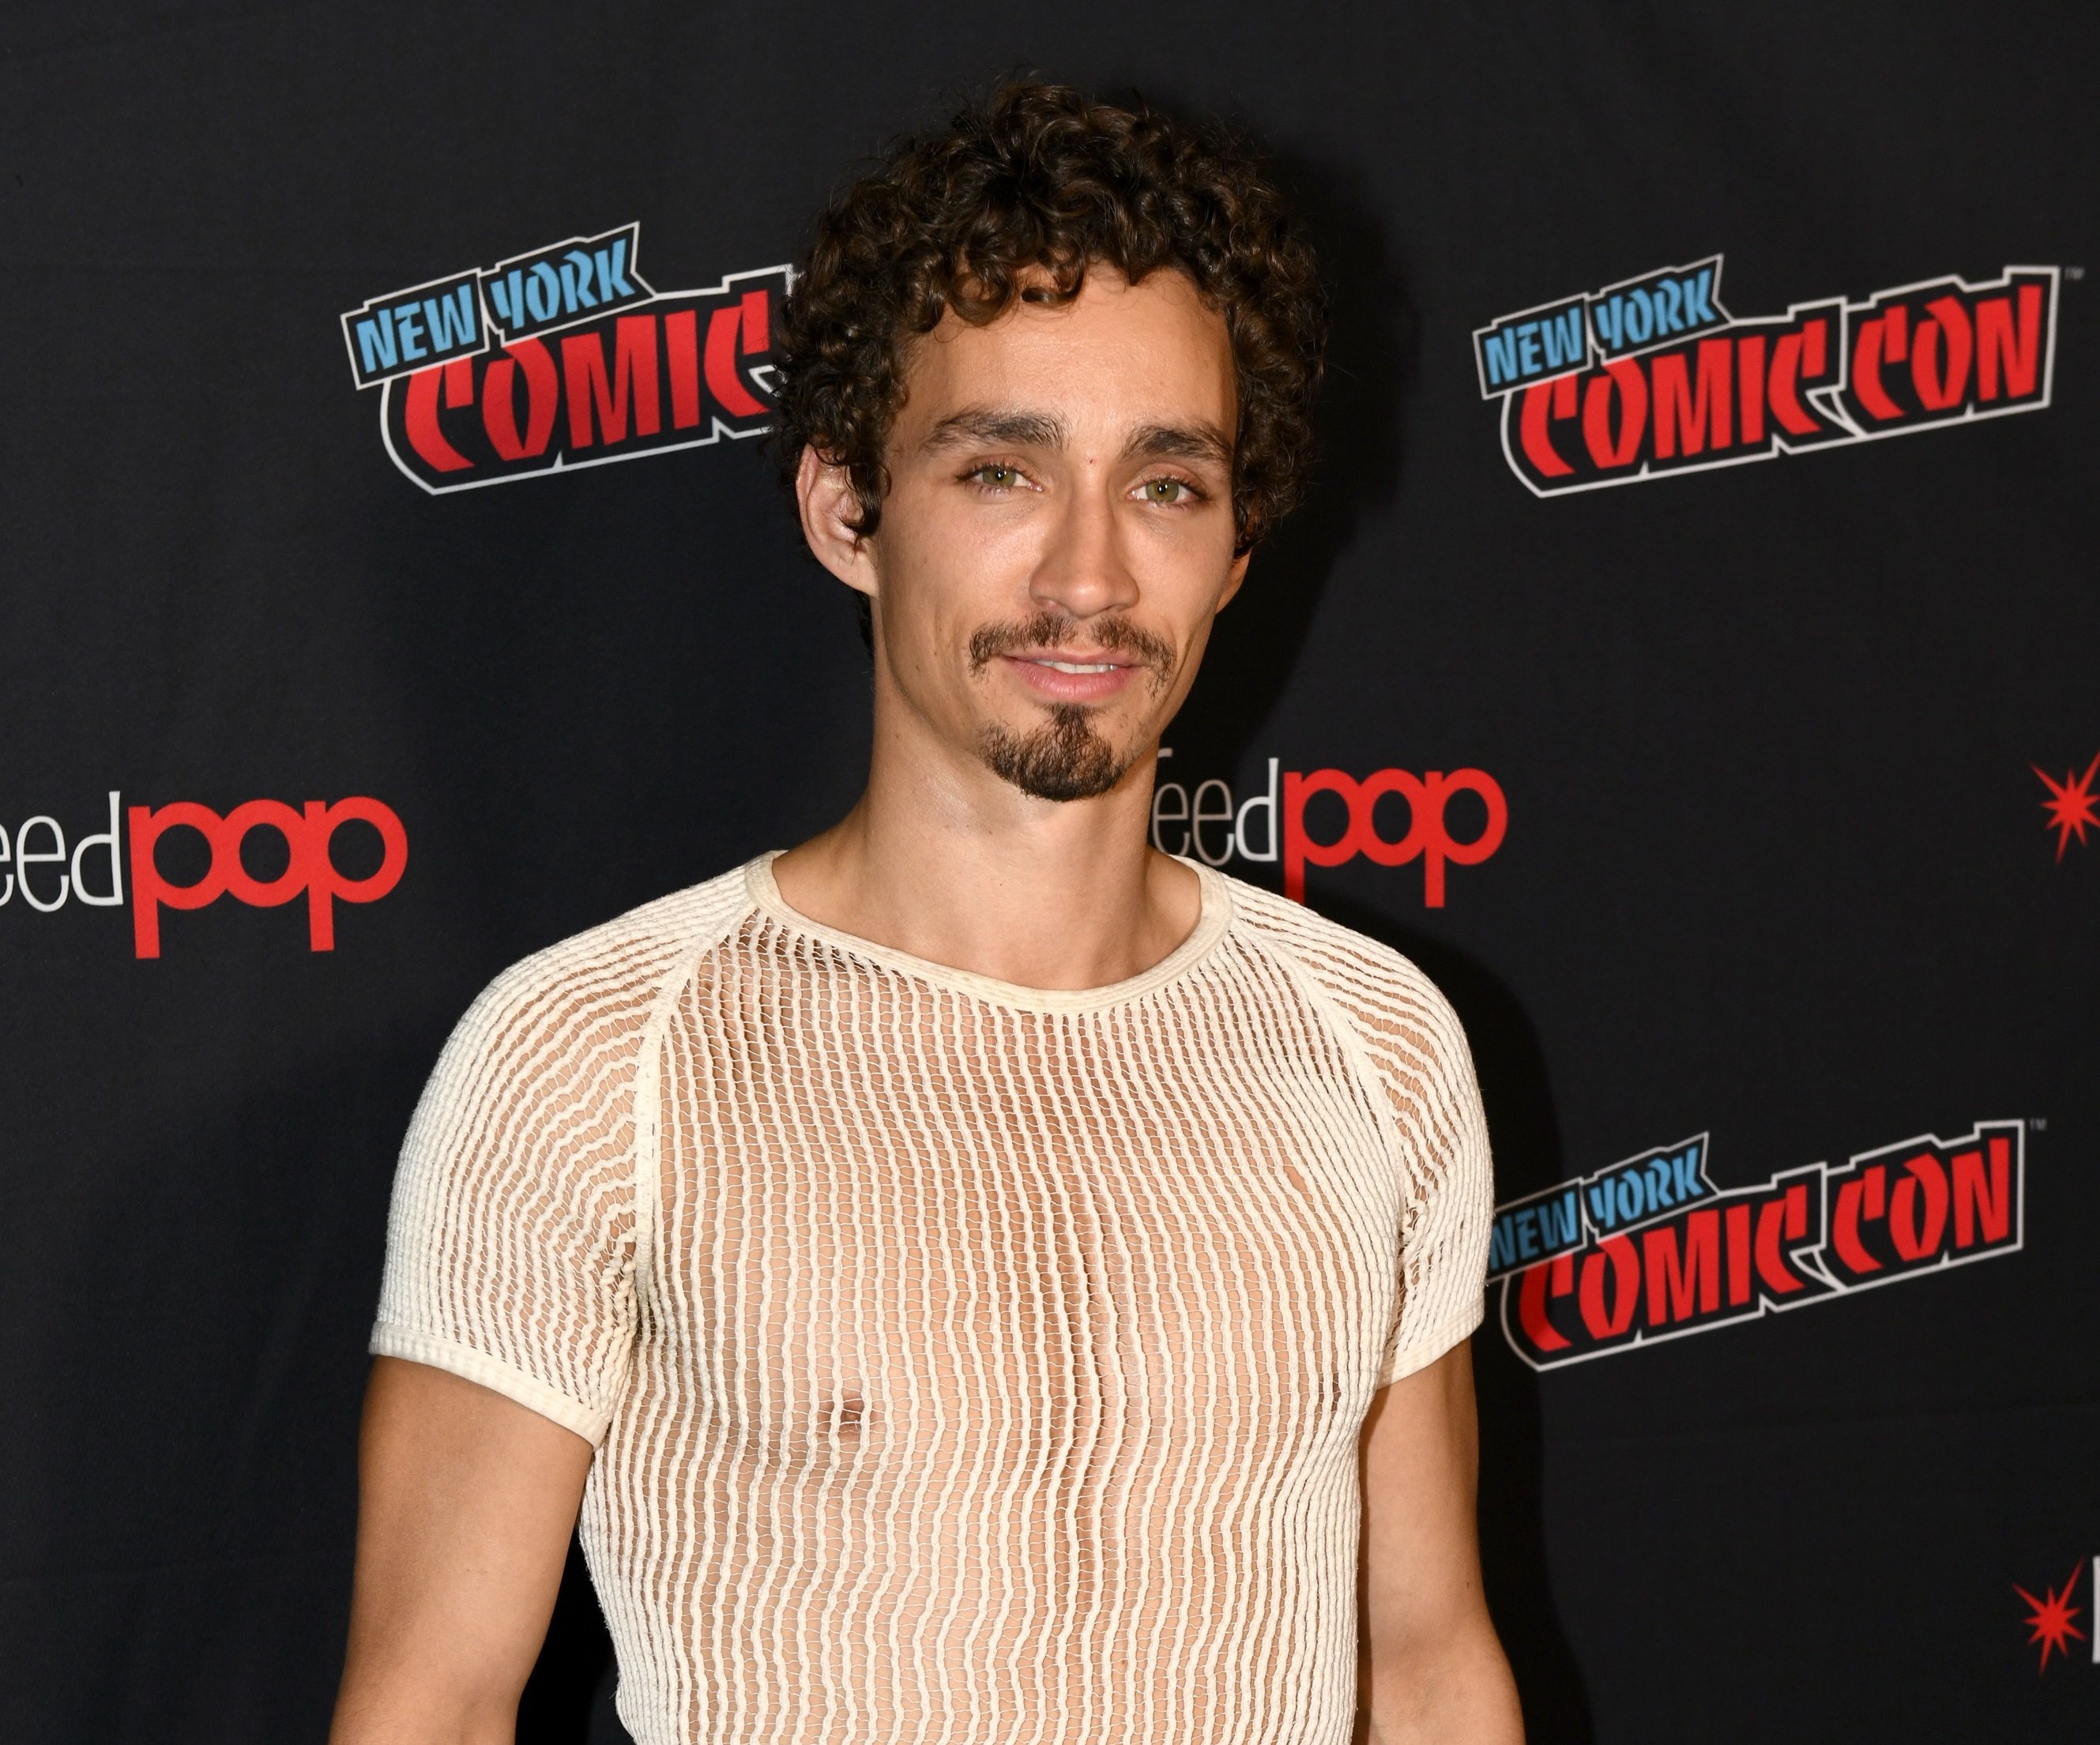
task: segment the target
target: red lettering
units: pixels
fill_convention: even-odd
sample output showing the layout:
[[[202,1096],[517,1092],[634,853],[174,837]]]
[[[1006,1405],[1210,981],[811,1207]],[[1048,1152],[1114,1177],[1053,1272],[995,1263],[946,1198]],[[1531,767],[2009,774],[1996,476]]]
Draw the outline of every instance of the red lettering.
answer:
[[[1339,866],[1361,853],[1382,866],[1396,866],[1423,857],[1425,906],[1445,906],[1446,862],[1476,866],[1494,854],[1506,837],[1507,802],[1498,782],[1484,771],[1471,768],[1448,773],[1432,770],[1420,778],[1408,772],[1391,769],[1377,772],[1360,782],[1340,770],[1328,769],[1306,774],[1284,773],[1284,892],[1288,898],[1303,902],[1304,866]],[[1312,839],[1305,825],[1305,808],[1313,795],[1333,792],[1346,804],[1348,822],[1342,835],[1330,844]],[[1482,801],[1487,815],[1480,835],[1468,841],[1453,838],[1445,823],[1449,797],[1458,791],[1476,793]],[[1398,794],[1410,806],[1410,825],[1401,838],[1390,840],[1378,835],[1375,821],[1376,801],[1386,794]]]
[[[142,959],[160,956],[159,907],[195,910],[215,901],[227,888],[223,857],[218,846],[220,819],[207,808],[193,802],[177,802],[155,810],[136,805],[128,808],[135,932],[135,954]],[[183,826],[198,830],[212,846],[212,858],[205,874],[196,884],[187,887],[170,884],[160,875],[155,857],[158,839],[168,829]]]
[[[1800,333],[1781,336],[1775,344],[1768,384],[1768,403],[1775,421],[1793,435],[1812,435],[1820,428],[1817,419],[1800,403],[1798,384],[1804,373],[1811,381],[1822,374],[1826,361],[1827,316],[1808,322]]]
[[[1877,1165],[1867,1170],[1863,1177],[1841,1183],[1833,1220],[1833,1244],[1846,1267],[1856,1276],[1881,1271],[1882,1263],[1864,1247],[1859,1234],[1859,1223],[1862,1214],[1869,1219],[1881,1220],[1886,1211],[1886,1184],[1884,1167]]]
[[[1567,1295],[1573,1284],[1573,1254],[1565,1254],[1524,1269],[1519,1294],[1519,1317],[1523,1330],[1537,1351],[1549,1351],[1568,1348],[1571,1342],[1552,1326],[1546,1312],[1546,1294],[1550,1281],[1554,1296]]]
[[[1732,421],[1731,364],[1732,348],[1725,337],[1701,341],[1696,347],[1696,394],[1688,379],[1688,356],[1682,351],[1663,353],[1652,360],[1656,456],[1661,460],[1676,456],[1680,444],[1686,457],[1702,452],[1710,441],[1716,449],[1729,446]]]
[[[760,355],[770,350],[769,293],[762,289],[746,292],[740,299],[742,349],[745,355]]]
[[[1568,477],[1574,469],[1552,446],[1548,432],[1549,402],[1552,416],[1564,420],[1573,417],[1577,408],[1577,377],[1569,374],[1549,383],[1538,383],[1523,390],[1520,421],[1520,444],[1527,460],[1542,477]]]
[[[225,889],[238,901],[252,906],[274,907],[293,900],[307,884],[309,851],[305,820],[289,806],[274,800],[253,800],[234,809],[216,829],[214,861],[223,865]],[[241,859],[241,848],[249,832],[258,826],[277,831],[286,844],[288,860],[285,871],[271,881],[256,881],[246,871]]]
[[[505,346],[503,355],[491,361],[481,387],[483,425],[492,446],[501,458],[509,462],[544,454],[553,433],[559,394],[557,372],[551,354],[541,341],[527,338]],[[514,380],[522,372],[527,391],[527,430],[521,439],[516,425]]]
[[[407,849],[406,834],[397,815],[384,804],[368,797],[354,796],[326,807],[314,800],[305,805],[311,949],[316,952],[333,950],[333,899],[364,905],[388,894],[397,884],[405,868]],[[333,864],[330,846],[334,832],[342,822],[352,820],[367,822],[378,831],[382,844],[382,864],[374,873],[361,879],[345,879]]]
[[[413,372],[408,379],[404,410],[404,429],[408,442],[420,458],[436,470],[449,472],[468,469],[473,464],[449,443],[440,430],[438,408],[439,379],[443,377],[447,408],[456,409],[471,404],[474,398],[473,359],[462,358]]]
[[[1751,1207],[1746,1204],[1736,1203],[1725,1208],[1726,1243],[1728,1302],[1732,1307],[1745,1305],[1751,1300]]]
[[[1886,338],[1886,355],[1890,362],[1903,362],[1907,355],[1908,306],[1899,303],[1890,307],[1883,318]]]
[[[748,417],[761,414],[766,408],[748,389],[737,372],[735,360],[739,331],[743,336],[743,349],[748,354],[755,349],[749,344],[752,320],[741,308],[726,307],[715,311],[710,318],[704,354],[704,374],[710,394],[734,416]],[[765,293],[750,293],[763,299]]]
[[[1785,1258],[1781,1244],[1782,1228],[1786,1240],[1800,1240],[1807,1234],[1807,1196],[1806,1185],[1798,1183],[1788,1188],[1783,1196],[1759,1206],[1754,1248],[1756,1267],[1762,1284],[1774,1294],[1785,1295],[1805,1288],[1803,1281],[1794,1275]]]
[[[567,335],[562,339],[562,350],[571,449],[580,449],[593,445],[593,412],[602,440],[608,443],[625,440],[631,399],[637,436],[655,435],[660,427],[655,319],[651,315],[620,316],[615,322],[615,358],[611,377],[607,376],[602,330]]]
[[[666,352],[671,383],[671,398],[674,429],[686,429],[697,425],[702,416],[696,311],[687,309],[673,312],[664,318]]]
[[[1880,372],[1884,338],[1889,320],[1900,310],[1890,311],[1890,316],[1864,321],[1859,328],[1852,366],[1852,392],[1864,408],[1876,418],[1888,420],[1902,416],[1902,409],[1889,395],[1882,384]]]
[[[1284,893],[1290,901],[1304,901],[1304,868],[1308,862],[1322,867],[1339,866],[1356,854],[1353,800],[1357,789],[1354,779],[1338,769],[1323,769],[1307,776],[1296,772],[1284,773]],[[1321,792],[1335,792],[1350,804],[1350,821],[1341,838],[1333,844],[1322,844],[1312,838],[1304,825],[1305,806],[1312,796]]]
[[[1632,1241],[1624,1235],[1604,1238],[1599,1249],[1583,1257],[1578,1289],[1578,1306],[1584,1325],[1593,1338],[1600,1341],[1619,1337],[1630,1328],[1639,1301],[1640,1260]],[[1612,1276],[1613,1295],[1608,1314],[1605,1307],[1604,1273],[1608,1262]]]
[[[305,892],[308,897],[311,950],[333,950],[333,901],[368,903],[385,896],[398,884],[408,858],[405,831],[396,813],[378,800],[357,795],[329,806],[309,800],[301,813],[276,800],[253,800],[236,808],[223,819],[201,804],[179,802],[154,810],[138,805],[129,809],[135,956],[157,958],[160,954],[159,909],[201,909],[227,892],[251,906],[277,906]],[[172,885],[161,875],[155,856],[159,839],[168,829],[194,828],[205,838],[212,854],[206,874],[191,886]],[[378,831],[382,847],[381,866],[363,879],[346,879],[335,868],[331,856],[332,836],[343,822],[364,821]],[[288,857],[285,871],[267,881],[254,879],[241,863],[241,848],[247,834],[258,827],[276,831],[287,842]]]
[[[1622,359],[1608,364],[1603,372],[1591,376],[1584,397],[1583,434],[1590,458],[1599,469],[1613,469],[1630,466],[1638,456],[1647,421],[1648,392],[1646,379],[1636,363]],[[1615,387],[1619,405],[1619,427],[1616,443],[1612,435],[1612,405]]]
[[[1737,376],[1741,440],[1745,444],[1762,445],[1764,440],[1766,338],[1762,334],[1752,334],[1738,340]]]
[[[1506,798],[1498,782],[1484,771],[1469,768],[1445,775],[1430,771],[1426,781],[1425,809],[1434,811],[1434,833],[1425,853],[1425,906],[1433,908],[1445,906],[1445,861],[1463,866],[1478,865],[1495,853],[1507,835],[1507,815]],[[1481,798],[1487,817],[1480,835],[1471,842],[1461,842],[1451,837],[1443,822],[1449,795],[1459,791],[1471,791]]]
[[[1988,1179],[1987,1183],[1983,1154],[1974,1150],[1957,1154],[1952,1161],[1956,1246],[1964,1249],[1974,1245],[1979,1220],[1984,1242],[2001,1241],[2010,1235],[2011,1215],[2010,1160],[2010,1142],[2003,1136],[1992,1136],[1988,1141]]]
[[[1681,1266],[1677,1228],[1669,1224],[1648,1230],[1643,1235],[1643,1258],[1648,1284],[1648,1320],[1652,1327],[1688,1320],[1693,1315],[1696,1291],[1697,1313],[1718,1311],[1720,1301],[1720,1219],[1718,1210],[1710,1207],[1692,1212],[1684,1222]]]
[[[1972,328],[1967,311],[1958,299],[1950,295],[1936,298],[1926,306],[1932,319],[1919,323],[1910,358],[1912,382],[1921,405],[1930,411],[1943,411],[1959,404],[1965,393],[1973,346]],[[1944,334],[1946,357],[1943,371],[1939,359],[1939,340]]]
[[[1988,402],[1999,398],[2001,370],[2005,394],[2016,397],[2033,393],[2037,380],[2044,289],[2038,284],[2019,284],[2016,292],[2018,309],[2017,339],[2014,335],[2011,300],[2000,296],[1981,302],[1976,312],[1980,400]]]
[[[1915,1262],[1936,1254],[1945,1229],[1948,1205],[1948,1188],[1946,1170],[1938,1157],[1925,1152],[1908,1161],[1890,1196],[1887,1223],[1896,1251],[1904,1259]],[[1923,1227],[1917,1223],[1917,1204],[1921,1196],[1924,1203]],[[1924,343],[1926,328],[1921,323],[1917,337],[1921,348]]]

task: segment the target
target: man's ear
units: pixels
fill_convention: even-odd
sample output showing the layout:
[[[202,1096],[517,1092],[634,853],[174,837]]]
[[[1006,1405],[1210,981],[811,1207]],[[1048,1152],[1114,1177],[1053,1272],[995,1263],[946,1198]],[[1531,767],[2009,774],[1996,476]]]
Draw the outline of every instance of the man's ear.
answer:
[[[1251,554],[1250,551],[1240,554],[1233,560],[1225,584],[1219,598],[1215,610],[1221,611],[1230,603],[1243,584]]]
[[[813,447],[805,446],[800,457],[796,483],[801,521],[807,544],[816,559],[849,586],[871,597],[876,590],[876,572],[868,540],[855,530],[861,506],[845,468],[825,464]]]

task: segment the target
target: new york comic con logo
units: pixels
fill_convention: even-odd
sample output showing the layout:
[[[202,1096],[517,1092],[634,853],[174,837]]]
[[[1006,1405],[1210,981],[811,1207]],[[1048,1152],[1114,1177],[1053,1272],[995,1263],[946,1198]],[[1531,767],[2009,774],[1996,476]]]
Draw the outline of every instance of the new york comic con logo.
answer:
[[[772,415],[771,320],[792,276],[785,266],[730,274],[712,289],[658,293],[638,271],[639,223],[571,240],[370,300],[341,319],[357,387],[380,387],[382,439],[396,466],[430,492],[457,490],[762,434]]]
[[[1983,284],[1951,277],[1876,292],[1860,302],[1835,298],[1796,306],[1784,315],[1738,319],[1721,303],[1721,255],[1499,318],[1473,335],[1482,396],[1502,403],[1502,443],[1510,467],[1535,494],[1547,496],[1857,443],[2041,408],[2049,403],[2060,270],[2054,267],[2011,267]]]
[[[1842,1166],[1819,1163],[1780,1172],[1760,1184],[1723,1190],[1706,1174],[1706,1135],[1654,1149],[1496,1209],[1488,1278],[1502,1280],[1502,1325],[1512,1350],[1534,1368],[1559,1367],[1937,1273],[1944,1268],[2018,1250],[2023,1240],[2024,1122],[1985,1121],[1954,1141],[1926,1135],[1854,1156]]]

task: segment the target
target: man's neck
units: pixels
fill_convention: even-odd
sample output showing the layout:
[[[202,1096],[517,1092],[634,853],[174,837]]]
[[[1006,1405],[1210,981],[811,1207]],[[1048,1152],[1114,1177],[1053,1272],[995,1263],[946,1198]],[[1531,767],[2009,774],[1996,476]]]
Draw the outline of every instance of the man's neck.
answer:
[[[1202,903],[1197,875],[1148,844],[1154,759],[1143,756],[1110,792],[1092,800],[1055,802],[1028,796],[976,762],[882,745],[880,732],[868,788],[840,823],[779,857],[773,868],[783,901],[810,919],[922,958],[1027,987],[1070,990],[1105,986],[1140,973],[1171,953],[1195,928]]]

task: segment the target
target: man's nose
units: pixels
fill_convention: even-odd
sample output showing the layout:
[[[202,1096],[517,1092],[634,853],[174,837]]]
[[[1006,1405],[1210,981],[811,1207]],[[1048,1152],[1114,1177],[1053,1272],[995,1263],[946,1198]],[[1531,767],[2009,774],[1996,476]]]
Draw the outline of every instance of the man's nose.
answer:
[[[1132,606],[1139,598],[1140,588],[1124,544],[1124,521],[1109,485],[1088,478],[1081,489],[1069,495],[1030,580],[1030,595],[1038,604],[1080,620]]]

